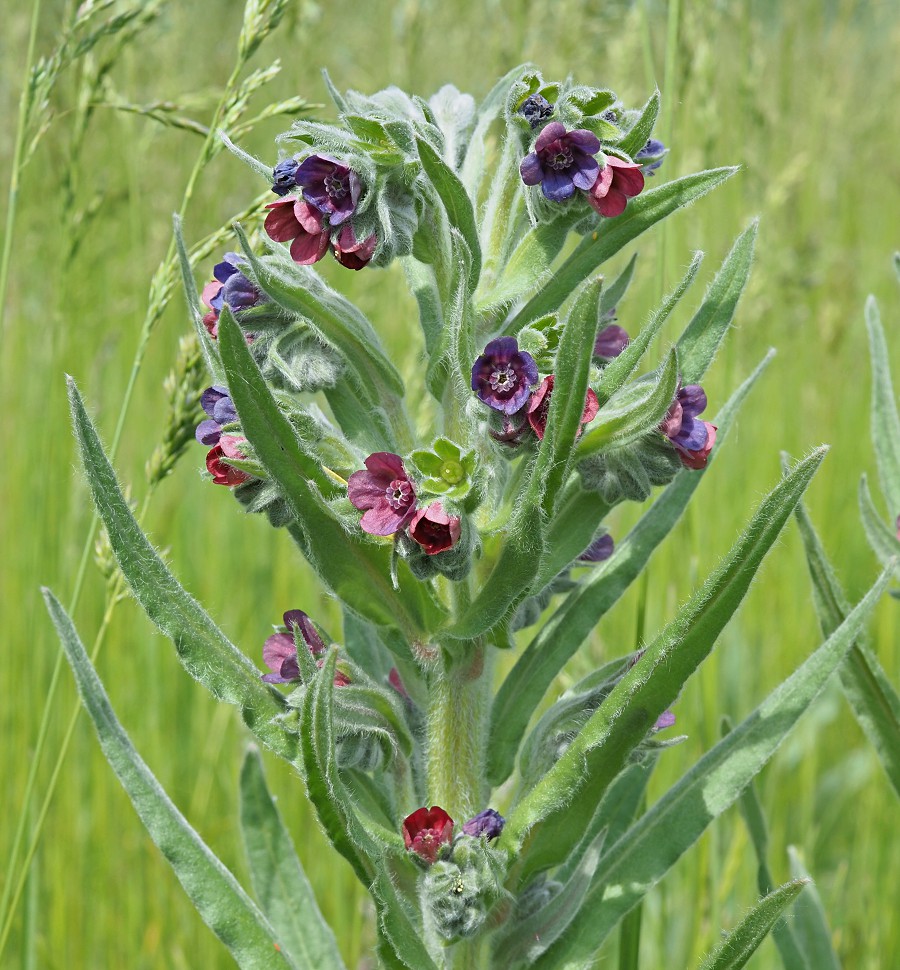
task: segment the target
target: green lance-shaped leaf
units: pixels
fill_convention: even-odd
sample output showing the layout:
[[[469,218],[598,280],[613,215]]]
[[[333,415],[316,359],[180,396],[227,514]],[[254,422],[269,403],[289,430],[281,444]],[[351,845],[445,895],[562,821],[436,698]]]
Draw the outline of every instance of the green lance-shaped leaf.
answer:
[[[766,937],[778,923],[783,914],[808,884],[806,879],[797,879],[783,885],[760,900],[742,919],[726,938],[704,961],[700,970],[739,970],[744,967]]]
[[[175,215],[173,221],[177,253],[188,310],[194,327],[207,369],[214,383],[221,384],[224,378],[221,362],[213,347],[210,336],[202,322],[203,314],[194,279],[192,266],[184,242],[181,217]]]
[[[296,738],[283,727],[279,720],[286,711],[283,695],[261,681],[259,671],[222,633],[211,618],[175,579],[141,530],[120,490],[115,475],[73,380],[69,378],[68,385],[73,424],[92,497],[109,536],[111,547],[124,576],[139,603],[156,626],[173,641],[184,668],[217,698],[240,708],[243,721],[260,740],[290,762],[296,754]]]
[[[633,278],[638,254],[634,253],[626,266],[619,275],[610,285],[605,287],[600,297],[599,314],[602,322],[605,315],[613,311],[625,296]]]
[[[684,277],[655,312],[648,323],[633,340],[628,343],[622,352],[604,368],[597,394],[601,405],[606,403],[625,383],[637,367],[647,349],[694,280],[702,262],[704,253],[696,252]]]
[[[628,755],[646,735],[659,715],[672,704],[686,681],[710,652],[718,636],[742,600],[766,553],[776,540],[828,449],[820,448],[803,461],[764,500],[730,553],[673,621],[649,643],[639,660],[623,677],[556,764],[510,813],[500,844],[517,855],[525,843],[525,873],[534,873],[560,863],[581,839],[589,819],[578,820],[567,810],[573,796],[596,804],[625,763]]]
[[[900,554],[900,541],[895,533],[883,520],[875,507],[868,485],[867,476],[863,474],[860,481],[859,490],[859,507],[864,530],[868,540],[879,561],[884,565],[893,560],[896,566],[897,558]]]
[[[642,233],[672,213],[707,193],[736,173],[737,167],[723,167],[689,175],[654,188],[630,200],[624,213],[616,218],[603,220],[594,234],[585,237],[553,275],[552,280],[540,289],[516,315],[506,328],[507,333],[514,334],[530,322],[558,309],[581,282],[597,270],[599,266]]]
[[[834,950],[825,912],[815,885],[805,868],[795,847],[789,845],[788,850],[791,876],[797,880],[805,880],[808,884],[794,909],[794,930],[810,966],[816,970],[841,970],[841,964]]]
[[[556,357],[555,368],[555,381],[534,474],[544,482],[542,504],[545,514],[552,514],[559,494],[568,476],[574,444],[580,428],[586,401],[592,353],[598,326],[598,303],[602,285],[602,277],[588,282],[577,296],[565,324]]]
[[[574,450],[576,460],[592,456],[614,447],[622,447],[636,440],[656,428],[665,416],[674,399],[678,384],[678,357],[674,347],[657,375],[647,380],[637,381],[624,388],[604,405],[591,423]]]
[[[900,796],[900,697],[876,657],[863,641],[854,644],[839,674],[844,693],[865,734],[875,749],[896,793]],[[815,606],[823,634],[828,636],[839,626],[849,612],[850,606],[808,514],[801,502],[795,510],[811,576]]]
[[[625,914],[640,901],[697,839],[711,822],[733,804],[749,781],[762,769],[842,661],[884,591],[889,576],[886,570],[841,626],[743,722],[706,754],[678,783],[668,790],[601,859],[592,887],[566,934],[535,963],[535,970],[554,970],[559,967],[588,965],[592,956]]]
[[[308,477],[309,461],[286,417],[281,413],[248,348],[243,334],[229,313],[223,311],[219,326],[219,342],[228,384],[243,430],[269,475],[281,488],[298,522],[303,538],[304,552],[325,583],[352,609],[379,625],[396,624],[408,634],[422,633],[428,625],[428,615],[435,623],[439,618],[439,608],[425,585],[416,583],[404,568],[404,593],[396,593],[391,585],[389,548],[364,540],[362,533],[348,534],[322,498],[312,479]]]
[[[240,775],[240,809],[241,827],[253,888],[261,908],[277,932],[285,950],[292,955],[297,964],[310,970],[337,970],[344,967],[333,932],[323,918],[311,887],[267,786],[260,753],[252,746],[246,753]]]
[[[617,147],[627,154],[632,157],[644,147],[651,136],[656,124],[661,102],[660,93],[657,88],[650,97],[644,106],[639,117],[632,127],[622,138]]]
[[[698,383],[710,365],[732,321],[737,304],[749,277],[758,225],[756,219],[737,239],[722,264],[707,292],[702,304],[678,340],[678,350],[682,384]]]
[[[435,271],[432,265],[423,263],[411,256],[398,258],[407,276],[408,285],[418,305],[420,322],[424,337],[426,354],[430,357],[434,355],[444,326],[444,316]]]
[[[204,921],[229,949],[239,967],[249,970],[269,970],[276,967],[303,967],[291,959],[277,932],[268,922],[230,872],[210,850],[168,797],[153,774],[137,753],[111,707],[110,702],[68,615],[50,590],[44,589],[44,598],[71,667],[84,705],[93,722],[102,749],[151,837],[174,869],[176,875]]]
[[[424,171],[434,187],[447,213],[450,224],[458,230],[468,247],[471,254],[472,262],[470,273],[470,293],[474,290],[481,272],[481,252],[475,215],[472,203],[461,180],[440,157],[427,142],[420,138],[416,140],[419,156]]]
[[[625,539],[619,542],[612,558],[598,565],[563,601],[523,653],[499,689],[492,708],[491,743],[488,756],[487,777],[493,786],[501,784],[511,773],[520,741],[528,723],[553,680],[599,621],[643,570],[653,552],[678,521],[705,472],[685,470],[666,488]],[[753,373],[735,392],[717,417],[718,426],[717,447],[711,454],[710,463],[715,461],[743,401],[774,355],[771,350]],[[582,541],[566,561],[554,565],[554,576],[587,545]]]
[[[873,379],[871,417],[871,431],[881,486],[893,521],[900,516],[900,421],[890,373],[888,350],[877,303],[871,295],[865,304],[865,319],[868,332]]]

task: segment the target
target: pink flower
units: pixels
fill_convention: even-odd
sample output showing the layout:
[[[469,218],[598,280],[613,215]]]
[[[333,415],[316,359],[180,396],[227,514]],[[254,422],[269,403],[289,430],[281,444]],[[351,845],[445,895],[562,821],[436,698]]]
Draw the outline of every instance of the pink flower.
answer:
[[[458,541],[461,531],[461,521],[459,517],[450,515],[445,512],[440,502],[433,502],[427,508],[421,509],[413,516],[409,526],[409,534],[425,551],[428,555],[434,555],[448,550]]]
[[[430,808],[422,807],[403,819],[402,832],[406,849],[413,852],[429,863],[435,863],[441,846],[451,843],[454,824],[452,818],[440,807],[434,806]]]
[[[330,237],[324,214],[313,206],[294,196],[287,196],[265,206],[270,211],[265,220],[264,226],[267,233],[274,241],[281,242],[291,241],[290,253],[293,260],[302,265],[312,264],[322,259],[328,249]]]
[[[407,474],[400,456],[391,453],[379,452],[371,455],[365,460],[366,470],[354,472],[348,480],[348,498],[357,509],[365,511],[360,523],[361,528],[369,534],[382,536],[391,535],[405,527],[413,517],[416,510],[416,494],[414,484]]]
[[[352,228],[349,224],[342,228],[333,243],[333,250],[335,258],[341,265],[347,268],[358,271],[367,265],[371,259],[377,244],[377,236],[373,233],[363,241],[359,243]]]
[[[548,375],[532,395],[527,408],[527,415],[528,421],[540,441],[544,437],[555,378],[555,375]],[[599,402],[595,392],[589,388],[586,395],[585,406],[580,420],[582,425],[591,421],[599,411]]]
[[[601,216],[612,217],[620,215],[625,210],[628,198],[636,196],[644,189],[644,176],[639,165],[626,162],[612,155],[606,157],[606,164],[600,171],[595,182],[586,195],[590,204]]]

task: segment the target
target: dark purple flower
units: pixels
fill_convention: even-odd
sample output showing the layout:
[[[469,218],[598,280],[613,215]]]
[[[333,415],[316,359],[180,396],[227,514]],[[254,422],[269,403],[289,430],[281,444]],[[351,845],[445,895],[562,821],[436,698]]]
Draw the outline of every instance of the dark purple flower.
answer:
[[[571,197],[576,189],[589,190],[600,174],[600,164],[594,156],[600,149],[600,142],[595,134],[583,128],[568,132],[560,122],[551,122],[543,130],[535,142],[534,151],[525,157],[520,165],[520,173],[525,185],[541,185],[544,196],[553,202],[561,202]]]
[[[369,534],[382,536],[394,534],[408,524],[416,512],[416,493],[414,484],[405,471],[401,458],[393,453],[379,452],[371,455],[365,460],[366,470],[354,472],[348,480],[348,498],[357,509],[365,511],[360,523],[361,528]]]
[[[289,610],[283,614],[283,620],[286,631],[278,632],[267,638],[263,648],[263,658],[272,673],[262,675],[262,680],[269,683],[289,683],[300,679],[300,673],[295,636],[297,631],[313,657],[319,657],[326,649],[324,642],[307,614],[301,610]],[[338,687],[349,685],[351,679],[339,669],[335,674],[334,685]],[[321,659],[317,659],[317,666],[321,667],[325,661]]]
[[[329,156],[316,154],[305,159],[297,168],[294,175],[297,185],[302,186],[304,198],[322,212],[330,216],[330,224],[334,226],[344,222],[355,211],[361,189],[358,176],[348,166]]]
[[[409,525],[409,534],[424,550],[430,556],[449,550],[459,539],[461,532],[461,521],[459,517],[448,514],[440,501],[436,501],[414,514]]]
[[[437,805],[430,808],[422,807],[405,818],[402,825],[402,832],[406,848],[416,854],[429,863],[435,863],[441,846],[451,843],[454,824],[453,820],[446,811]]]
[[[527,98],[520,107],[518,111],[528,122],[533,130],[542,123],[548,120],[552,117],[554,110],[554,106],[545,98],[539,94],[533,94]]]
[[[495,810],[488,808],[463,824],[462,829],[464,834],[474,837],[483,837],[489,840],[499,837],[505,824],[505,818]]]
[[[698,415],[704,411],[707,405],[707,397],[701,385],[693,384],[680,388],[659,429],[674,443],[684,466],[696,470],[704,468],[716,437],[716,426],[698,419]]]
[[[610,155],[591,186],[587,196],[589,204],[602,216],[613,217],[620,215],[625,210],[628,198],[638,195],[644,187],[644,176],[639,165],[626,162],[614,156]]]
[[[205,286],[200,297],[209,310],[203,319],[204,324],[212,337],[217,339],[218,321],[223,305],[227,305],[232,312],[236,314],[245,309],[258,305],[268,299],[240,269],[245,261],[237,253],[227,252],[222,262],[216,264],[213,271],[214,279]]]
[[[332,243],[335,258],[342,266],[354,270],[360,270],[370,262],[377,243],[377,236],[373,233],[362,242],[358,241],[352,227],[348,224],[343,227]]]
[[[278,163],[274,168],[272,174],[272,191],[279,196],[284,196],[290,193],[296,187],[295,174],[298,167],[298,162],[293,158],[287,158]]]
[[[548,375],[531,397],[527,410],[527,419],[539,440],[542,440],[545,432],[554,383],[556,375]],[[586,394],[585,404],[581,418],[581,426],[594,419],[599,410],[599,403],[596,393],[589,387]]]
[[[198,425],[195,435],[197,442],[207,446],[213,446],[218,445],[223,427],[238,420],[237,414],[227,388],[223,386],[213,386],[206,389],[201,396],[200,403],[209,418]]]
[[[538,382],[538,368],[532,356],[524,351],[519,351],[515,337],[500,337],[488,343],[482,355],[477,358],[472,369],[472,388],[483,402],[493,409],[509,415],[521,409],[528,399],[531,389]]]
[[[302,265],[310,265],[323,258],[328,249],[330,238],[330,234],[322,212],[294,196],[287,196],[266,206],[270,211],[265,220],[264,226],[267,233],[274,241],[281,242],[291,241],[290,253],[293,260]]]
[[[593,352],[595,356],[609,360],[618,356],[628,344],[630,339],[628,333],[621,327],[615,324],[610,324],[598,333],[596,338]]]
[[[579,562],[590,563],[598,563],[607,560],[613,554],[614,548],[614,541],[612,537],[609,533],[606,533],[594,539],[591,543],[578,558]]]
[[[661,165],[667,152],[665,145],[657,139],[649,138],[645,146],[634,156],[634,161],[641,165],[641,170],[645,176],[653,176],[655,172]]]

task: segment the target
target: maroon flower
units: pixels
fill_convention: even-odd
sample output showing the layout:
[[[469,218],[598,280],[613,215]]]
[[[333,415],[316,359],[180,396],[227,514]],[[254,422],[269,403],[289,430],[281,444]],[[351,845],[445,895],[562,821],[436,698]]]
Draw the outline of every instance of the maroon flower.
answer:
[[[481,400],[490,407],[507,415],[515,414],[526,402],[532,388],[538,381],[538,368],[532,356],[524,351],[519,351],[515,337],[501,337],[487,343],[482,355],[473,364],[471,386]]]
[[[302,186],[304,198],[321,212],[330,216],[330,225],[335,226],[345,221],[355,211],[361,189],[358,176],[346,165],[331,156],[315,154],[305,159],[294,172],[294,179],[297,185]]]
[[[365,511],[360,523],[362,529],[370,534],[384,536],[393,534],[405,527],[416,513],[416,494],[414,484],[405,471],[401,458],[393,453],[379,452],[371,455],[365,460],[366,470],[354,472],[348,480],[348,498],[357,509]]]
[[[423,807],[415,811],[403,820],[402,833],[407,850],[412,851],[429,863],[435,863],[441,846],[451,843],[454,824],[452,818],[440,807],[434,806],[430,808]]]
[[[536,139],[533,152],[527,155],[520,164],[520,173],[525,185],[540,185],[545,198],[555,202],[561,202],[571,197],[577,188],[587,190],[593,185],[600,171],[599,161],[593,157],[600,149],[600,142],[595,134],[586,129],[568,131],[561,122],[550,122]]]
[[[596,338],[593,352],[595,356],[609,360],[618,356],[626,347],[630,339],[628,333],[621,327],[615,324],[610,324],[598,333]]]
[[[425,551],[428,555],[434,555],[448,550],[458,541],[461,531],[461,521],[459,517],[450,515],[444,511],[441,502],[437,501],[415,513],[409,525],[409,534]]]
[[[555,375],[550,375],[543,380],[540,386],[531,397],[528,406],[527,413],[528,421],[540,441],[545,432],[550,403],[555,379]],[[583,426],[594,418],[599,410],[599,402],[595,392],[589,388],[586,395],[585,406],[580,421]]]
[[[330,237],[322,212],[294,196],[287,196],[265,206],[270,211],[265,220],[264,227],[271,239],[278,242],[292,241],[290,248],[290,253],[293,260],[302,265],[309,265],[321,260],[327,251]]]
[[[644,187],[644,176],[639,165],[626,162],[612,155],[606,157],[606,164],[600,171],[588,193],[588,202],[601,216],[614,217],[619,215],[625,210],[628,198],[638,195]]]
[[[377,243],[377,237],[374,233],[361,242],[357,240],[353,228],[348,224],[341,229],[332,245],[335,258],[342,266],[354,270],[360,270],[370,262]]]
[[[247,439],[235,436],[224,435],[219,438],[219,443],[208,452],[206,459],[206,465],[208,470],[213,477],[213,484],[234,487],[248,481],[251,476],[242,470],[233,467],[223,460],[228,458],[241,459],[245,457],[238,447],[239,443]]]

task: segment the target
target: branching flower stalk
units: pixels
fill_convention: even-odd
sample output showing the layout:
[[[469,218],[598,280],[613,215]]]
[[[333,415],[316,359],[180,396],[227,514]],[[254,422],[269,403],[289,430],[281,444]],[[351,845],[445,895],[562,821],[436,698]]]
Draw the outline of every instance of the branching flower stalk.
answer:
[[[697,276],[701,253],[642,329],[623,328],[634,259],[610,280],[599,269],[643,233],[735,174],[725,167],[647,185],[668,150],[653,135],[660,95],[632,110],[607,89],[544,77],[528,64],[502,78],[481,105],[448,84],[427,101],[392,88],[370,96],[329,86],[339,118],[333,123],[300,119],[280,137],[271,169],[224,140],[275,195],[242,226],[199,295],[178,222],[175,236],[192,322],[208,376],[193,437],[204,447],[208,483],[232,490],[238,505],[285,530],[342,610],[343,628],[337,641],[297,602],[271,606],[282,618],[264,644],[235,645],[180,584],[139,528],[74,382],[68,384],[74,427],[91,492],[123,577],[150,618],[176,645],[184,668],[221,700],[235,705],[256,740],[299,772],[324,833],[372,896],[379,965],[420,970],[584,966],[712,821],[737,800],[846,656],[887,582],[891,565],[857,608],[847,608],[804,664],[648,809],[644,794],[654,763],[672,743],[679,692],[714,647],[823,459],[823,447],[798,462],[763,500],[729,553],[662,630],[641,639],[639,650],[613,657],[545,705],[558,674],[632,583],[682,515],[771,355],[764,359],[711,420],[702,380],[728,330],[750,269],[756,224],[741,233],[677,340],[641,374],[651,345]],[[241,773],[242,825],[257,902],[251,899],[176,810],[124,735],[68,615],[48,589],[45,598],[105,754],[198,910],[241,967],[342,968],[334,933],[322,917],[269,794],[255,747]],[[418,305],[422,350],[418,372],[409,383],[385,350],[377,327],[314,268],[331,255],[344,270],[368,274],[399,260]],[[805,877],[766,894],[738,927],[744,952],[751,953],[806,884]],[[628,535],[611,537],[609,516],[621,503],[647,501],[662,488]],[[171,449],[183,448],[190,405],[180,399]],[[506,650],[518,656],[495,693],[494,662]],[[727,946],[709,956],[708,967],[732,967]],[[255,851],[277,829],[281,852]],[[640,920],[632,918],[626,936],[635,947]]]

